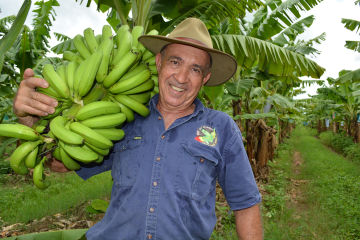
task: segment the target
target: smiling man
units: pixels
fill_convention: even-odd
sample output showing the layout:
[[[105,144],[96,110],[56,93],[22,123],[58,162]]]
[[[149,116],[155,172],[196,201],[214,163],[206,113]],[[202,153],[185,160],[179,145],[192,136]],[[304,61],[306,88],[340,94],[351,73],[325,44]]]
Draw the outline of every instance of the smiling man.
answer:
[[[139,41],[156,54],[156,63],[159,75],[159,94],[154,96],[149,103],[150,115],[146,118],[137,116],[134,122],[128,124],[123,128],[126,134],[124,139],[115,144],[113,151],[100,166],[84,166],[76,173],[85,179],[104,171],[111,170],[114,182],[110,204],[104,218],[90,229],[86,235],[86,239],[128,239],[169,239],[173,240],[200,239],[209,239],[216,222],[215,209],[216,181],[218,181],[231,208],[235,212],[236,229],[239,239],[262,240],[262,228],[259,204],[261,199],[242,141],[241,133],[233,120],[224,113],[207,108],[196,98],[199,91],[203,85],[213,86],[221,84],[230,79],[236,69],[236,62],[230,55],[213,49],[210,36],[203,22],[194,18],[189,18],[180,23],[169,36],[141,36]],[[29,116],[34,113],[31,109],[42,112],[53,111],[51,100],[33,92],[35,87],[45,83],[40,79],[32,78],[31,73],[25,76],[14,104],[16,113],[20,116]]]

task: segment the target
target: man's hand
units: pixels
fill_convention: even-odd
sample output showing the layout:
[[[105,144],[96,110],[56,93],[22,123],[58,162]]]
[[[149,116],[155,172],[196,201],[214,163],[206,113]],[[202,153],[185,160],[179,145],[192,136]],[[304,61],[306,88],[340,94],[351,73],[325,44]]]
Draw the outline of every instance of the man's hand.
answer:
[[[26,69],[24,73],[23,79],[21,82],[13,104],[14,109],[14,113],[20,118],[31,116],[46,116],[50,114],[54,113],[57,102],[56,100],[44,94],[35,91],[36,87],[48,88],[49,84],[43,79],[34,77],[34,73],[32,69]]]
[[[234,211],[235,217],[236,229],[238,236],[239,239],[244,240],[262,240],[263,238],[263,231],[259,204],[258,204],[246,209],[238,210]]]

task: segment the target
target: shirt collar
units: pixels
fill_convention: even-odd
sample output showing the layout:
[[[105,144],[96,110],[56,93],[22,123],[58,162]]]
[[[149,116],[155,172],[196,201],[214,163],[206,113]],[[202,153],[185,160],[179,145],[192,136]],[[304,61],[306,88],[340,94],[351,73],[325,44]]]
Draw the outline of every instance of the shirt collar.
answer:
[[[204,111],[205,108],[201,101],[197,98],[194,101],[195,106],[195,110],[194,111],[190,116],[195,116]],[[156,112],[160,114],[156,106],[158,102],[159,96],[159,94],[155,94],[151,99],[149,103],[149,108],[150,112],[156,111]]]

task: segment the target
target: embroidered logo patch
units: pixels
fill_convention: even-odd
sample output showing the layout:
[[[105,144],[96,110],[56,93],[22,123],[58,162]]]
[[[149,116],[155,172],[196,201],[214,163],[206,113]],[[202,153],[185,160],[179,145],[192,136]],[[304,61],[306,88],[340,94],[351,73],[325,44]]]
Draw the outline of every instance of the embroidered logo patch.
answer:
[[[216,146],[217,142],[217,137],[215,129],[208,126],[201,126],[201,127],[197,129],[197,131],[195,139],[196,140],[199,142],[209,146]]]

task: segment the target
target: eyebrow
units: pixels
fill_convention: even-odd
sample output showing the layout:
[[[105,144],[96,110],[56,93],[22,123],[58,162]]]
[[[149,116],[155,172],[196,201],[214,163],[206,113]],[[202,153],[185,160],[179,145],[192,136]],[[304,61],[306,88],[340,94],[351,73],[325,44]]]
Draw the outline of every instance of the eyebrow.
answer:
[[[169,60],[175,59],[181,62],[183,62],[183,59],[181,57],[175,56],[169,56],[168,59]],[[192,66],[200,69],[203,73],[205,72],[205,68],[198,64],[192,64]]]

